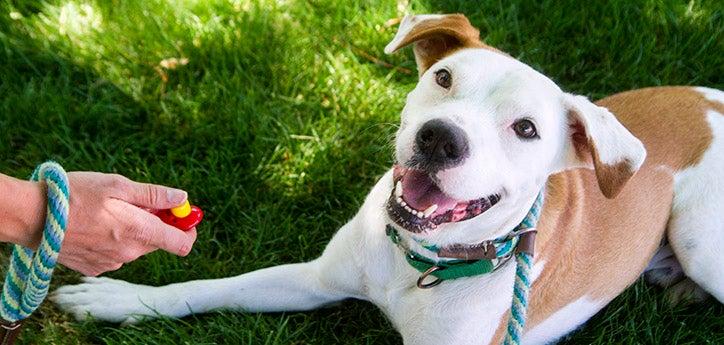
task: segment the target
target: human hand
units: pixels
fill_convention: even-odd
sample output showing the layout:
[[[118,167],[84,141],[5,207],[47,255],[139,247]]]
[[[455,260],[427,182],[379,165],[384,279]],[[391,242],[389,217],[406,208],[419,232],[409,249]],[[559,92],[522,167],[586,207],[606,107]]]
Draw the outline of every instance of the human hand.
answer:
[[[71,197],[68,226],[59,258],[60,263],[85,275],[96,276],[105,272],[119,269],[122,265],[157,249],[162,249],[170,253],[182,256],[188,255],[197,236],[195,228],[185,232],[164,223],[157,217],[148,212],[147,209],[165,209],[177,206],[184,202],[187,196],[184,191],[157,185],[135,182],[119,175],[90,172],[72,172],[68,174]]]

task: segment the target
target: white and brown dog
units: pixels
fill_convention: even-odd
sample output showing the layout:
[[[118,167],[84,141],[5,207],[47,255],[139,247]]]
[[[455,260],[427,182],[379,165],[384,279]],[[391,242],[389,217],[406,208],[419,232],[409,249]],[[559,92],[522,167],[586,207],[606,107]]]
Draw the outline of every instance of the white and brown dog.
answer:
[[[350,297],[370,301],[383,310],[408,344],[476,344],[500,342],[511,304],[515,265],[512,260],[501,264],[493,273],[446,281],[430,290],[416,287],[420,272],[407,263],[403,252],[386,235],[386,225],[393,224],[405,246],[431,259],[445,261],[422,242],[442,248],[468,246],[504,236],[520,223],[541,190],[545,193],[533,269],[533,279],[524,344],[551,343],[583,323],[635,281],[649,266],[655,279],[672,285],[679,271],[679,285],[707,292],[724,302],[724,198],[724,93],[714,89],[690,87],[656,87],[620,93],[592,103],[584,97],[565,93],[545,75],[480,41],[478,32],[463,15],[422,15],[405,17],[396,36],[385,49],[388,54],[413,44],[420,82],[408,96],[396,141],[397,166],[385,173],[372,190],[357,215],[337,232],[320,258],[309,262],[273,267],[225,279],[193,281],[158,287],[143,286],[106,278],[87,278],[84,284],[60,287],[51,297],[61,308],[81,319],[88,317],[114,322],[131,322],[159,315],[175,317],[224,309],[251,312],[301,311],[315,309]],[[670,247],[660,247],[667,239]]]

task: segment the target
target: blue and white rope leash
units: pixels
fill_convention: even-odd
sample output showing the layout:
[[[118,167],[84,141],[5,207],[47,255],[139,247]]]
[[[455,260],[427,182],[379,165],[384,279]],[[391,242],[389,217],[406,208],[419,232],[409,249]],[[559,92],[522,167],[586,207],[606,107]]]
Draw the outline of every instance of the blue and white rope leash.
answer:
[[[520,344],[526,320],[529,292],[531,285],[531,276],[533,261],[533,255],[532,250],[529,251],[517,250],[515,255],[516,263],[516,271],[512,301],[510,314],[507,327],[507,333],[503,342],[506,345],[513,345]],[[541,212],[543,200],[543,191],[541,191],[530,210],[524,219],[515,230],[521,231],[535,229]],[[532,237],[536,233],[531,233]]]
[[[67,227],[69,208],[70,193],[67,175],[63,168],[57,163],[49,161],[38,166],[32,174],[31,181],[43,181],[47,186],[47,199],[46,218],[42,238],[37,251],[18,245],[14,245],[9,267],[4,283],[0,303],[1,330],[0,345],[12,344],[19,333],[21,322],[32,314],[39,306],[47,295],[50,283]]]

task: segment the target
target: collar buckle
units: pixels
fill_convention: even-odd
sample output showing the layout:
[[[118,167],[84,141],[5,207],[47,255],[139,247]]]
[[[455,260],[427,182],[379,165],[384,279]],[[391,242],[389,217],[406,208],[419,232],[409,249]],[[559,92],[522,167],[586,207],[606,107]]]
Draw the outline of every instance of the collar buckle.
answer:
[[[466,260],[474,260],[487,259],[491,260],[497,258],[496,246],[489,240],[487,240],[474,245],[469,245],[457,244],[441,248],[437,253],[439,257]]]
[[[537,227],[530,227],[515,232],[512,236],[518,236],[519,238],[518,243],[515,249],[515,253],[527,253],[533,256],[534,254],[535,240],[537,233]]]

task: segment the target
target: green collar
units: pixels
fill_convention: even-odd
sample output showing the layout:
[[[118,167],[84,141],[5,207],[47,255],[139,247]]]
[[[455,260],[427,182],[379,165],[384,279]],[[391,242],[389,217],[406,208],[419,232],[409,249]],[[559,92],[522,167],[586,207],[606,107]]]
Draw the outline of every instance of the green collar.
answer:
[[[448,260],[434,260],[412,250],[402,240],[396,229],[391,225],[387,225],[386,232],[391,241],[403,251],[407,262],[418,271],[422,273],[417,282],[417,286],[421,288],[429,288],[437,285],[443,281],[486,274],[494,271],[511,258],[513,253],[517,251],[527,251],[532,254],[532,243],[535,232],[535,226],[540,215],[543,196],[542,191],[535,201],[524,221],[506,236],[490,241],[485,241],[480,244],[471,246],[456,245],[452,247],[461,248],[490,249],[490,254],[483,258],[478,258],[471,260],[460,259]],[[421,240],[414,240],[426,249],[439,254],[445,250]],[[423,282],[430,275],[438,279],[430,283]]]

